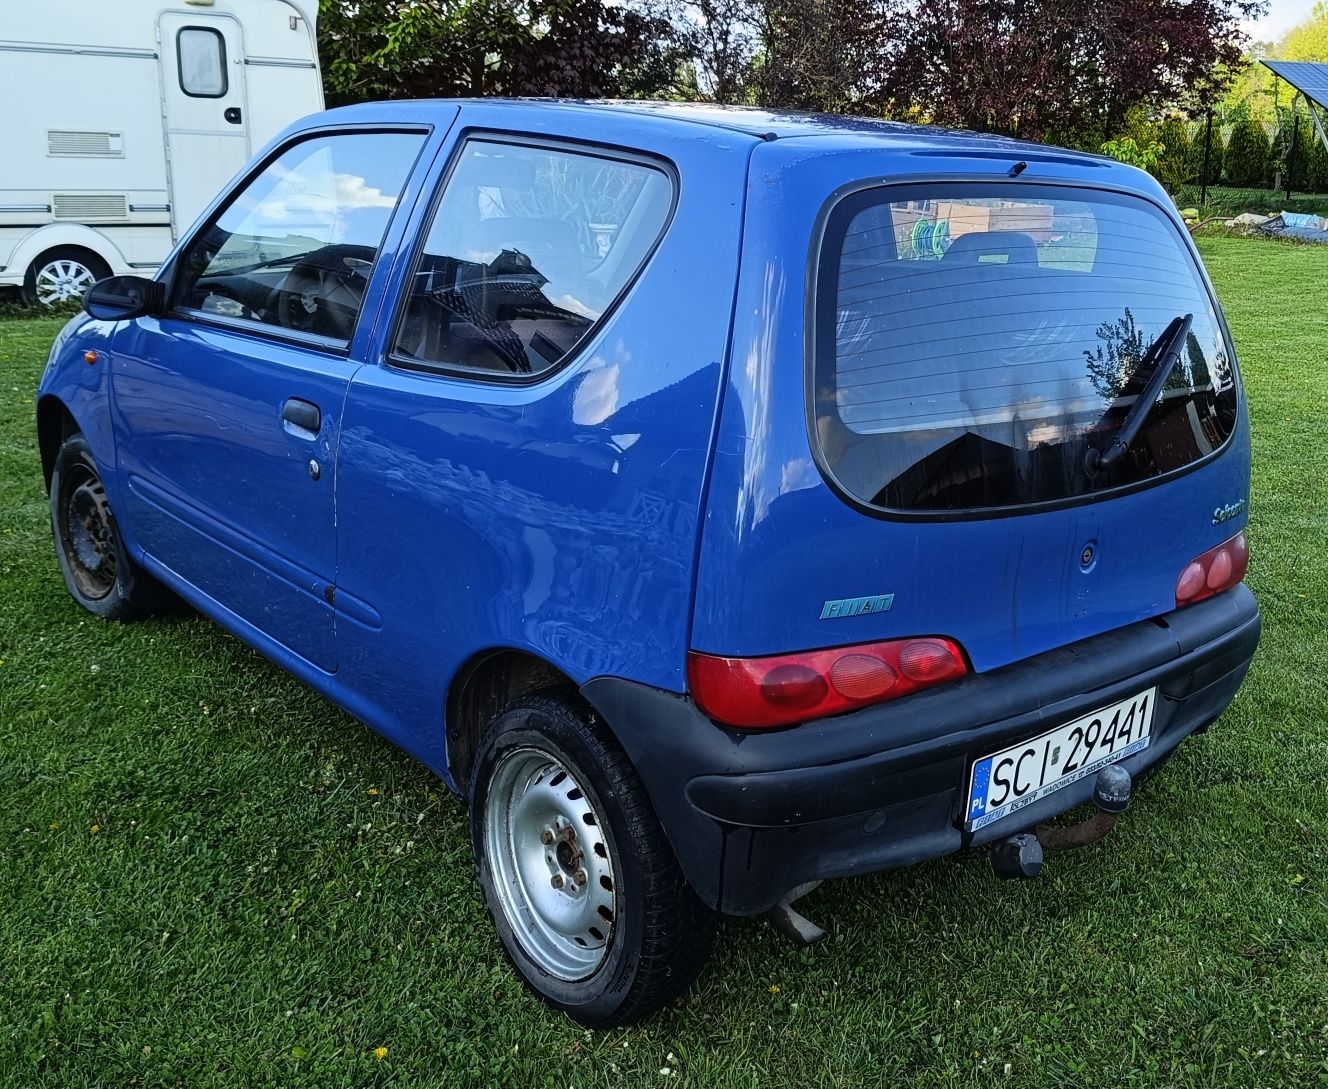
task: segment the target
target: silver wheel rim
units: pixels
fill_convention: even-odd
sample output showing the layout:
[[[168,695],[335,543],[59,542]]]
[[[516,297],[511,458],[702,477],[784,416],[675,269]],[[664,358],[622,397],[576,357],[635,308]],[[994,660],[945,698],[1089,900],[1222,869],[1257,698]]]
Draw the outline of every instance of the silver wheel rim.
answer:
[[[47,306],[82,297],[84,293],[97,279],[91,269],[80,261],[69,259],[61,259],[49,262],[37,271],[34,283],[34,291],[39,302]]]
[[[586,979],[601,966],[612,941],[616,924],[616,879],[612,838],[600,814],[596,811],[578,775],[549,753],[524,747],[503,755],[494,770],[484,812],[485,852],[499,906],[522,949],[543,970],[563,981]]]

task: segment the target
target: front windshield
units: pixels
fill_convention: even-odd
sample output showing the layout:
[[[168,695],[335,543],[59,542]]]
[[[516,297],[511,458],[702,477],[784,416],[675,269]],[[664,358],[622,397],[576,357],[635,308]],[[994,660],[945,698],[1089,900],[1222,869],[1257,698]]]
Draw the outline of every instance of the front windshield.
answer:
[[[1236,374],[1217,316],[1197,268],[1173,225],[1149,202],[1121,194],[1006,184],[871,189],[845,199],[830,217],[819,270],[813,375],[817,438],[825,464],[842,488],[863,502],[896,510],[953,511],[1061,501],[1148,480],[1192,463],[1224,445],[1235,424]],[[1086,470],[1086,448],[1107,446],[1152,373],[1138,364],[1173,319],[1189,312],[1195,316],[1177,364],[1127,455],[1101,473]]]

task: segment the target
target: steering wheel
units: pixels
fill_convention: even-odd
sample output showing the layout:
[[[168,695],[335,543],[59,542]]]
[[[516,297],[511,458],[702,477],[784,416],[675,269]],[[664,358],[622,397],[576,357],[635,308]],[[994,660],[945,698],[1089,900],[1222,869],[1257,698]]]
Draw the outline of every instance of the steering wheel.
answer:
[[[305,256],[294,265],[268,297],[266,309],[281,327],[342,340],[350,340],[376,252],[372,247],[334,243]]]

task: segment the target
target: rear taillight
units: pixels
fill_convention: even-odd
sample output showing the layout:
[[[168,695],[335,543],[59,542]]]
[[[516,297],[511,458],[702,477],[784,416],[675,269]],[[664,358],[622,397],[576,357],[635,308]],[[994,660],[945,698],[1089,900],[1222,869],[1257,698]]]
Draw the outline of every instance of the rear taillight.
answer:
[[[1188,564],[1179,576],[1176,587],[1176,607],[1192,604],[1234,587],[1243,580],[1248,569],[1249,549],[1245,535],[1242,531],[1234,537],[1197,557]]]
[[[963,676],[968,670],[960,647],[946,638],[917,638],[758,658],[731,658],[691,652],[688,657],[690,694],[710,718],[731,726],[756,729],[784,726],[849,710],[904,695]]]

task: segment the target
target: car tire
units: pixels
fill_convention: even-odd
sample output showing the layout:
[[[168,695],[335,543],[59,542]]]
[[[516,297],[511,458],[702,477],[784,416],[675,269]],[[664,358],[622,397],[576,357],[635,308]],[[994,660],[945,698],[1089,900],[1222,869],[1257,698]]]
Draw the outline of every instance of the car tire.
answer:
[[[179,606],[179,599],[130,559],[86,439],[78,432],[65,438],[55,458],[50,484],[50,506],[53,535],[60,567],[69,593],[85,610],[105,619],[124,621],[168,611]]]
[[[21,293],[23,301],[49,307],[81,300],[88,287],[110,275],[111,269],[100,257],[88,250],[76,247],[57,247],[42,253],[28,266]]]
[[[470,788],[470,826],[478,879],[505,954],[524,983],[545,1002],[587,1027],[603,1028],[638,1021],[677,998],[691,986],[710,954],[718,921],[688,885],[634,768],[603,723],[572,693],[553,690],[519,699],[495,718],[477,751]]]

